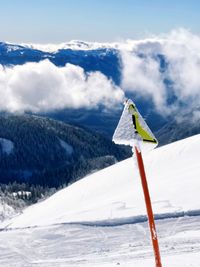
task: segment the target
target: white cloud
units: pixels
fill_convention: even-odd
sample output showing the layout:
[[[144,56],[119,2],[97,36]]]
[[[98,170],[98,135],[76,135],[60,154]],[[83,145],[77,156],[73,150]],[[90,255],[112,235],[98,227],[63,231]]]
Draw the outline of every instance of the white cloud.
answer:
[[[28,110],[36,112],[64,108],[79,108],[83,107],[88,108],[94,108],[101,104],[112,107],[123,100],[124,95],[123,91],[109,80],[100,72],[93,72],[86,74],[82,68],[71,64],[66,64],[66,66],[61,68],[57,67],[47,60],[45,60],[38,63],[27,63],[23,65],[19,65],[8,68],[4,68],[0,65],[0,109],[8,111],[23,111]]]
[[[194,111],[200,109],[200,36],[193,34],[189,31],[184,29],[179,29],[165,35],[155,36],[149,39],[134,42],[128,41],[129,44],[128,49],[121,49],[122,65],[122,88],[126,91],[133,91],[149,98],[153,99],[156,109],[162,111],[166,114],[178,112],[178,115],[181,116],[189,112],[196,114]],[[160,72],[160,66],[156,57],[156,54],[162,54],[165,58],[168,67],[162,72]],[[169,91],[176,97],[176,101],[173,104],[169,105],[166,98],[169,96]],[[167,86],[164,82],[165,78],[172,82],[172,86]],[[143,55],[142,57],[138,54]]]
[[[152,100],[155,105],[156,109],[164,114],[178,114],[180,117],[189,112],[193,115],[193,119],[199,117],[200,101],[200,37],[185,29],[174,30],[169,33],[151,37],[143,40],[129,40],[118,43],[91,43],[75,41],[67,44],[57,45],[50,47],[55,51],[61,47],[66,47],[76,49],[116,48],[120,50],[122,63],[122,77],[121,88],[115,85],[100,72],[92,72],[86,75],[83,68],[69,64],[64,67],[60,68],[45,60],[39,63],[28,63],[21,66],[15,66],[11,68],[4,68],[0,65],[0,110],[19,111],[29,110],[36,111],[45,111],[67,107],[72,108],[93,108],[103,103],[107,107],[112,107],[123,100],[125,92],[136,92],[137,94]],[[161,71],[157,56],[158,54],[163,55],[167,63],[167,67]],[[169,94],[174,96],[175,101],[169,105],[168,100]],[[166,79],[172,82],[172,86],[167,86],[165,82]]]
[[[130,91],[137,92],[141,96],[148,97],[152,98],[157,108],[159,108],[163,103],[165,99],[165,87],[163,81],[162,75],[159,70],[159,63],[155,60],[150,57],[144,58],[139,57],[135,53],[131,54],[130,52],[122,52],[123,64],[122,86],[126,91]]]
[[[163,46],[163,52],[167,59],[169,63],[169,70],[168,74],[171,79],[174,83],[174,92],[183,100],[188,99],[188,97],[200,97],[200,36],[195,35],[190,32],[183,29],[180,29],[178,32],[174,31],[170,34],[166,42]]]

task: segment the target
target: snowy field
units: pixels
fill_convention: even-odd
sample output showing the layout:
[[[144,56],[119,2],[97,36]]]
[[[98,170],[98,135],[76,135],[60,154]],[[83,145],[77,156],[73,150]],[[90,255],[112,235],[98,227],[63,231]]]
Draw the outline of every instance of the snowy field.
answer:
[[[88,176],[83,179],[64,189],[59,191],[49,198],[24,210],[23,214],[11,220],[0,225],[0,228],[20,228],[38,226],[43,226],[62,223],[82,223],[104,225],[115,225],[121,223],[140,222],[145,220],[146,211],[139,173],[134,158],[131,158]],[[153,208],[156,218],[174,216],[179,216],[195,214],[200,214],[200,134],[162,147],[161,147],[150,152],[144,157],[151,196],[152,198]]]
[[[148,267],[155,266],[148,226],[146,219],[146,213],[140,179],[134,159],[131,158],[115,165],[93,174],[58,192],[49,198],[24,210],[22,214],[10,220],[3,222],[0,226],[0,266],[11,267],[15,266],[23,267],[36,266],[55,267],[59,266],[64,267],[72,266],[77,267],[111,267],[115,266],[134,267]],[[144,158],[155,217],[163,264],[163,267],[200,267],[200,158],[199,154],[200,148],[200,135],[191,137],[151,151]]]
[[[95,267],[112,267],[116,266],[127,267],[155,267],[150,237],[147,223],[137,223],[135,224],[127,224],[113,227],[87,226],[72,224],[67,224],[23,229],[4,231],[0,232],[0,266],[7,267]],[[163,267],[200,267],[200,216],[194,216],[192,217],[182,217],[174,219],[165,219],[156,221],[160,244],[161,256],[162,254]]]

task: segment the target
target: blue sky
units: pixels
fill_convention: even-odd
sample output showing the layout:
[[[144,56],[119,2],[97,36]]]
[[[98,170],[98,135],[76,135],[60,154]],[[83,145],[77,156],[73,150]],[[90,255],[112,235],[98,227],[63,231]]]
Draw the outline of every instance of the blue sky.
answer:
[[[135,39],[143,38],[151,33],[156,34],[168,32],[172,29],[182,27],[189,29],[198,34],[200,33],[200,0],[0,0],[0,41],[21,42],[48,43],[56,43],[69,41],[75,39],[90,41],[115,41],[128,38]]]

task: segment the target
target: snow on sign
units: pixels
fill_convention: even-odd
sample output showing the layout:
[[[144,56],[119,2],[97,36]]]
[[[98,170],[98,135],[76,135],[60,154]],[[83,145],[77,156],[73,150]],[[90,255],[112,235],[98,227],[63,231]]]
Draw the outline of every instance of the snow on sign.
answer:
[[[146,207],[147,212],[152,243],[155,259],[156,267],[162,267],[160,254],[158,241],[153,212],[151,202],[145,170],[142,155],[141,149],[147,148],[146,144],[150,145],[154,147],[157,146],[158,142],[153,134],[147,125],[137,109],[134,103],[130,99],[126,100],[125,105],[123,112],[113,136],[113,141],[118,144],[130,145],[133,149],[133,154],[135,152],[136,157],[142,185]]]
[[[151,149],[157,146],[158,145],[158,141],[157,140],[144,120],[140,114],[132,100],[128,99],[130,100],[126,100],[124,109],[116,129],[113,136],[113,140],[116,144],[120,144],[129,145],[132,147],[136,146],[134,145],[139,145],[142,150],[146,150]]]

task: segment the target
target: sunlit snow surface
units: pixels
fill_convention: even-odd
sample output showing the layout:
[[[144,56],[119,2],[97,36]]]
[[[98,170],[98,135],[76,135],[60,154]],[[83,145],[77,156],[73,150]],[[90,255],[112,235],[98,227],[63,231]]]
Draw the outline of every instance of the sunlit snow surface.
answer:
[[[136,164],[134,158],[131,158],[93,174],[66,188],[58,192],[48,199],[24,210],[23,214],[4,224],[12,228],[55,224],[62,223],[83,222],[91,224],[117,224],[127,222],[143,221],[146,213],[140,179]],[[155,214],[166,217],[178,215],[183,215],[183,213],[200,213],[200,159],[199,155],[200,147],[200,134],[190,138],[167,145],[149,152],[144,158],[149,186],[153,204],[153,209]]]
[[[48,199],[44,201],[26,209],[23,214],[1,224],[0,240],[0,266],[32,266],[50,267],[55,266],[66,266],[109,267],[116,266],[131,267],[147,267],[155,266],[147,222],[145,217],[146,213],[140,181],[136,164],[132,158],[91,175],[67,188],[60,191]],[[200,134],[154,150],[144,155],[144,159],[154,211],[157,218],[166,218],[161,220],[156,220],[157,230],[159,238],[163,267],[200,267],[200,160],[199,156],[200,146]]]
[[[70,224],[21,229],[0,232],[0,266],[5,267],[118,267],[155,267],[148,226],[147,223],[138,223],[111,227],[89,226]],[[162,257],[163,267],[199,267],[200,259],[200,216],[194,217],[182,217],[175,219],[168,219],[156,221],[160,244],[160,248]]]

